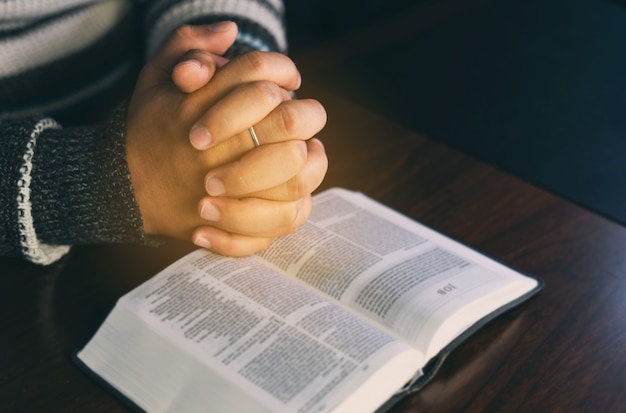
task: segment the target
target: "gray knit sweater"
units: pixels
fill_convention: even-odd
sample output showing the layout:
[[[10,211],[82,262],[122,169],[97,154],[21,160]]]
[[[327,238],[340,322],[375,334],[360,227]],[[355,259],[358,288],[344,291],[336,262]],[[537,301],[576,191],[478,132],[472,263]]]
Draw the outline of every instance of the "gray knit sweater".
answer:
[[[2,0],[0,4],[0,202],[2,208],[0,223],[0,256],[19,256],[39,264],[49,264],[63,256],[72,245],[117,242],[145,242],[142,221],[134,196],[125,156],[124,113],[120,106],[131,94],[138,71],[148,57],[154,53],[174,29],[185,23],[202,24],[225,20],[237,21],[239,28],[238,43],[228,52],[232,56],[251,49],[286,51],[282,0]]]

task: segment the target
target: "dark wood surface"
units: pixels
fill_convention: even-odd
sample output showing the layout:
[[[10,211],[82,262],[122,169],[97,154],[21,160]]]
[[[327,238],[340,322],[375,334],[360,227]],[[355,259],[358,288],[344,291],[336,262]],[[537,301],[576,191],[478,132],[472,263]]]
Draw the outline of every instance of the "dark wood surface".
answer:
[[[320,135],[330,158],[330,170],[322,187],[340,186],[358,190],[498,260],[545,280],[545,288],[538,296],[491,322],[453,352],[433,381],[422,390],[400,403],[393,412],[625,412],[626,396],[626,228],[612,222],[407,129],[345,97],[340,96],[313,83],[305,83],[301,96],[314,96],[325,104],[330,122]],[[74,248],[68,256],[52,266],[40,267],[13,259],[0,258],[0,412],[66,411],[123,412],[127,409],[69,361],[74,350],[84,345],[118,297],[194,247],[186,243],[172,242],[158,249],[119,245]],[[320,50],[308,55],[319,58]]]

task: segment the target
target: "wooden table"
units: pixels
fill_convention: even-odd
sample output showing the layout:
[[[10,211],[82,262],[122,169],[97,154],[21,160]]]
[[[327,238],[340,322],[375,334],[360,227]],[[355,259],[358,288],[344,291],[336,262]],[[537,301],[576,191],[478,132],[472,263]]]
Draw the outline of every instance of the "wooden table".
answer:
[[[618,412],[626,408],[626,228],[616,224],[407,129],[314,83],[306,84],[300,95],[317,97],[328,108],[329,123],[321,135],[330,158],[330,169],[322,188],[341,186],[365,193],[418,220],[509,265],[545,279],[546,287],[539,295],[490,323],[453,352],[431,384],[396,407],[393,412],[590,412]],[[43,268],[14,259],[0,258],[0,412],[58,411],[123,412],[127,409],[69,362],[72,352],[87,341],[118,297],[194,247],[186,243],[172,242],[158,249],[129,246],[97,246],[76,248],[59,263]]]
[[[544,292],[489,324],[454,352],[432,383],[397,407],[396,412],[521,411],[616,412],[626,407],[626,299],[626,229],[523,182],[410,131],[329,92],[311,87],[306,91],[319,97],[329,110],[329,123],[322,135],[332,164],[323,187],[338,186],[359,190],[499,260],[547,281]],[[12,259],[0,259],[0,411],[125,411],[124,407],[72,365],[69,358],[73,350],[84,344],[100,323],[117,297],[193,247],[183,243],[172,243],[158,250],[125,246],[100,246],[75,248],[69,256],[53,266],[40,267]]]

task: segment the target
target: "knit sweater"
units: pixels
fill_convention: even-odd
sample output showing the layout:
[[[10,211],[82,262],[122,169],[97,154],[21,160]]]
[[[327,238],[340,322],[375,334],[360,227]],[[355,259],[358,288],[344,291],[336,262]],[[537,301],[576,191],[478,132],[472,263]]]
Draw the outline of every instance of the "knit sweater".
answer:
[[[226,20],[236,21],[240,30],[237,41],[228,53],[230,57],[252,49],[286,52],[282,0],[2,0],[0,4],[0,191],[0,255],[22,257],[32,262],[45,265],[54,262],[67,253],[72,245],[120,242],[147,243],[140,214],[134,195],[126,159],[123,102],[130,97],[139,69],[177,27],[185,23],[204,24]]]

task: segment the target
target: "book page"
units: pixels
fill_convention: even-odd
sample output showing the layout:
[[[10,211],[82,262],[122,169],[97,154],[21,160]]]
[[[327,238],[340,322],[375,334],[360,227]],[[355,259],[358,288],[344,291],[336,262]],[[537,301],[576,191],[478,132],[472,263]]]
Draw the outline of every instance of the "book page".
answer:
[[[361,403],[382,403],[419,369],[423,357],[419,353],[326,299],[252,258],[232,259],[198,250],[168,268],[121,299],[119,305],[149,324],[153,330],[190,354],[224,379],[246,389],[245,393],[264,404],[270,411],[311,412],[350,411],[369,411],[378,406],[366,406]],[[386,376],[374,383],[370,376],[382,368]],[[188,388],[188,379],[182,371],[180,379],[182,389]],[[345,405],[347,397],[353,404]],[[212,406],[210,411],[222,411]],[[387,371],[392,364],[395,371]]]
[[[538,284],[535,280],[522,275],[447,237],[420,224],[360,194],[335,187],[316,196],[313,211],[309,221],[292,235],[280,238],[258,256],[302,282],[326,294],[354,311],[383,326],[418,348],[429,358],[433,356],[471,325],[500,307],[531,290]]]

